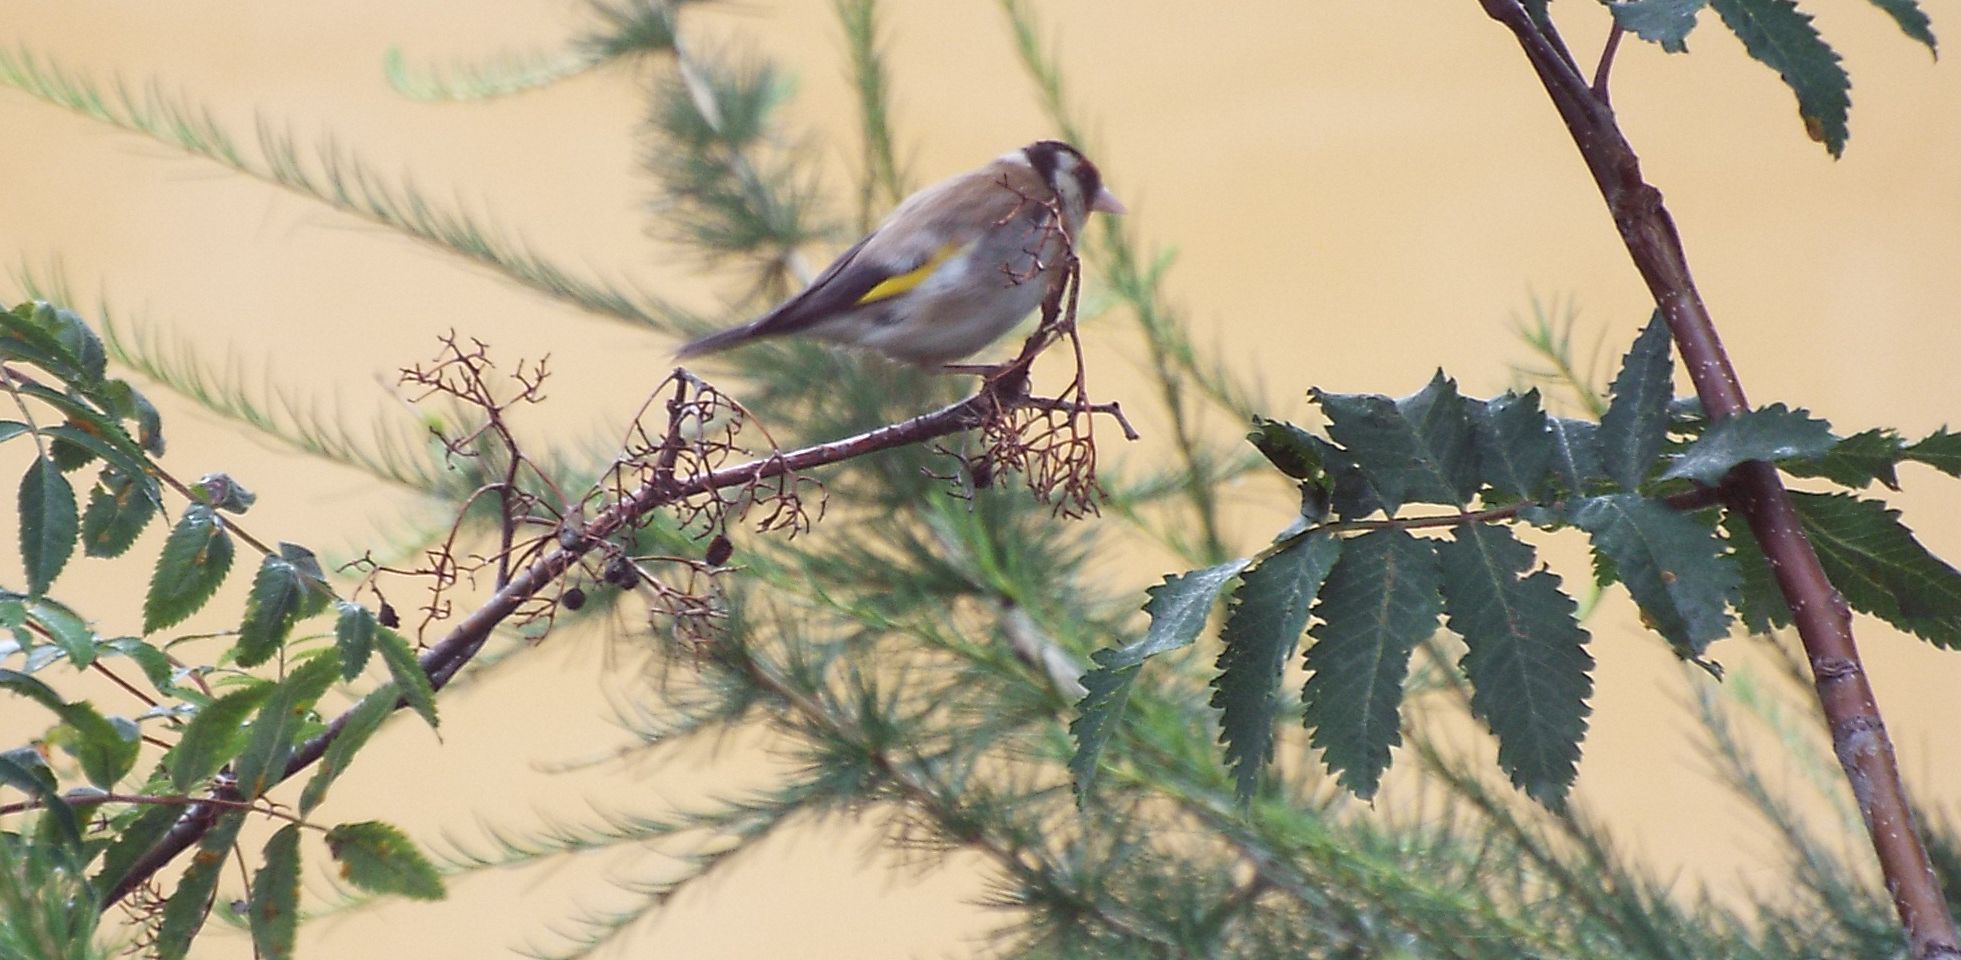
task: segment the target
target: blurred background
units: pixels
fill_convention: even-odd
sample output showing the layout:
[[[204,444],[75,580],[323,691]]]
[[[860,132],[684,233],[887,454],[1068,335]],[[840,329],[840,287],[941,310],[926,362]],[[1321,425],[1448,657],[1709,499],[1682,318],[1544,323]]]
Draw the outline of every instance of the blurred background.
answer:
[[[1164,286],[1202,352],[1262,386],[1273,416],[1312,422],[1305,389],[1409,393],[1442,366],[1473,396],[1501,392],[1532,359],[1513,331],[1536,307],[1577,311],[1576,337],[1611,365],[1652,309],[1577,154],[1511,37],[1472,3],[1056,3],[1038,9],[1093,157],[1132,212],[1125,224],[1142,249],[1174,256]],[[1922,436],[1961,412],[1953,359],[1961,355],[1961,67],[1929,57],[1868,4],[1810,4],[1855,78],[1851,144],[1838,161],[1805,137],[1789,92],[1723,31],[1705,23],[1683,57],[1629,41],[1615,70],[1613,105],[1684,234],[1693,267],[1753,402],[1803,405],[1848,433],[1881,424]],[[491,343],[502,358],[551,356],[551,430],[573,437],[614,435],[667,370],[672,342],[539,296],[438,250],[7,88],[0,95],[0,264],[68,282],[85,317],[106,302],[128,328],[224,351],[230,375],[306,398],[358,425],[395,410],[395,371],[430,356],[446,330]],[[177,94],[241,133],[268,122],[307,144],[331,140],[563,263],[713,314],[751,291],[650,231],[656,189],[642,170],[649,67],[618,64],[529,93],[481,102],[419,103],[391,89],[383,70],[390,50],[418,68],[553,50],[594,23],[582,3],[350,2],[328,5],[0,0],[0,44],[96,80]],[[741,738],[650,769],[553,772],[554,763],[604,752],[622,737],[607,709],[632,623],[552,635],[514,666],[449,698],[441,741],[410,723],[393,726],[335,794],[336,816],[389,818],[423,840],[606,808],[652,809],[771,769]],[[708,957],[970,956],[1002,917],[974,903],[988,888],[979,857],[913,858],[895,873],[876,824],[837,816],[775,840],[638,931],[635,952]],[[1683,707],[1690,681],[1617,590],[1592,619],[1598,686],[1578,791],[1622,845],[1690,893],[1774,877],[1761,825],[1711,777]],[[881,6],[898,156],[915,186],[1055,132],[996,4],[906,0]],[[168,460],[184,476],[224,468],[262,495],[252,526],[343,558],[435,521],[410,498],[270,445],[242,444],[233,425],[153,388],[173,435]],[[786,116],[840,221],[856,213],[857,109],[831,4],[751,1],[689,7],[682,36],[701,52],[775,60],[795,83]],[[491,956],[535,938],[576,904],[607,904],[606,865],[575,862],[553,870],[475,875],[438,905],[387,903],[304,928],[303,955],[344,956],[375,935],[416,957]],[[1961,796],[1950,732],[1961,724],[1961,660],[1862,617],[1859,636],[1908,779],[1939,804]],[[1095,393],[1145,412],[1139,351],[1113,310],[1087,329]],[[1935,553],[1961,556],[1954,483],[1909,465],[1896,504]],[[1229,489],[1232,544],[1252,550],[1292,507],[1269,483]],[[66,597],[122,631],[138,621],[135,595],[90,587],[71,571]],[[1182,564],[1166,552],[1140,548],[1097,575],[1136,594]],[[1607,21],[1595,4],[1553,5],[1582,61],[1591,62]],[[1105,455],[1139,464],[1167,456],[1162,418],[1140,412],[1144,440]],[[195,956],[249,956],[244,936],[206,937]],[[1712,651],[1718,661],[1749,662],[1749,641],[1735,637]],[[850,238],[805,251],[820,264]],[[1937,32],[1961,11],[1932,4]],[[1205,428],[1230,437],[1242,426],[1214,418]]]

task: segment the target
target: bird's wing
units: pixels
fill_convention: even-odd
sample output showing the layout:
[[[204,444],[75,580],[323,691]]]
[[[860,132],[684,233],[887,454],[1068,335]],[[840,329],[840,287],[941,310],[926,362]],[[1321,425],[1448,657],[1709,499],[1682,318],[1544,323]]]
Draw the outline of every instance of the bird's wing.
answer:
[[[1022,200],[1014,190],[1000,186],[997,174],[979,171],[941,183],[911,197],[882,224],[843,253],[803,290],[748,326],[752,335],[773,335],[802,331],[847,308],[896,297],[916,287],[948,260],[958,255],[989,229],[1013,216]]]

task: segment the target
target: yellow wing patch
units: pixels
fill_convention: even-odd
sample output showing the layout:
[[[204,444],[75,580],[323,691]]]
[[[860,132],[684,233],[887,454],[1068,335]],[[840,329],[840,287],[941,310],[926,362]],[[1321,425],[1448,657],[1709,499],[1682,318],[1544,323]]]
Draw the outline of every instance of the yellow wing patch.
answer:
[[[887,278],[873,287],[855,302],[858,306],[898,296],[911,290],[923,282],[948,260],[965,250],[966,244],[951,243],[942,247],[920,266],[913,270]]]

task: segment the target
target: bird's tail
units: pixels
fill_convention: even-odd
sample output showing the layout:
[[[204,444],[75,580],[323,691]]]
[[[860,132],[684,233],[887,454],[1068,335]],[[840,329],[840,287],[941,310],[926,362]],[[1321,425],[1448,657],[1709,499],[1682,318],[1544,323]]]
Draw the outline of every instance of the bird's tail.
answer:
[[[678,360],[692,358],[724,350],[764,335],[757,330],[758,323],[750,323],[714,333],[692,341],[679,348],[673,357]]]

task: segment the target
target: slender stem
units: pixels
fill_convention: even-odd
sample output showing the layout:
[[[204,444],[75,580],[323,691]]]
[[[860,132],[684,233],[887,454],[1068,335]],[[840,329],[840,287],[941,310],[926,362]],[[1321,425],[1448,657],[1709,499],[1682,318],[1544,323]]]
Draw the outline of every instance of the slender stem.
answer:
[[[1610,103],[1609,88],[1609,77],[1614,58],[1625,31],[1616,22],[1611,27],[1596,69],[1591,88],[1594,95],[1604,106]]]
[[[1745,516],[1791,609],[1838,758],[1866,823],[1877,858],[1915,958],[1961,958],[1954,922],[1917,830],[1893,750],[1852,634],[1850,609],[1826,575],[1773,466],[1754,460],[1732,470],[1723,487],[1728,506]],[[1664,315],[1702,404],[1712,419],[1727,418],[1749,409],[1744,392],[1691,275],[1682,241],[1658,191],[1643,179],[1637,157],[1606,105],[1558,52],[1564,48],[1550,23],[1535,23],[1517,0],[1479,0],[1487,14],[1510,29],[1542,81],[1596,181],[1630,255]]]

